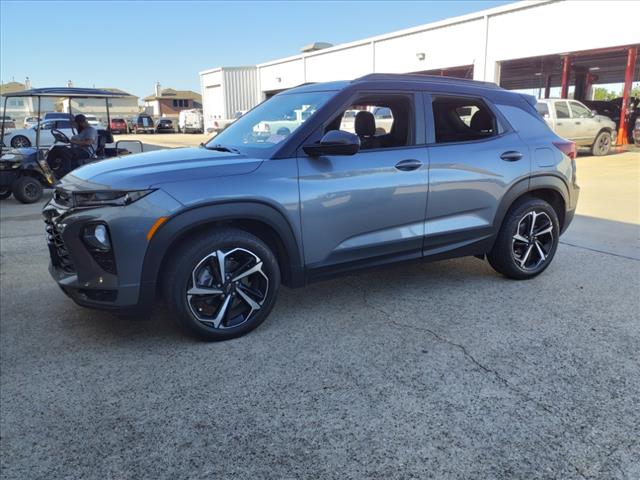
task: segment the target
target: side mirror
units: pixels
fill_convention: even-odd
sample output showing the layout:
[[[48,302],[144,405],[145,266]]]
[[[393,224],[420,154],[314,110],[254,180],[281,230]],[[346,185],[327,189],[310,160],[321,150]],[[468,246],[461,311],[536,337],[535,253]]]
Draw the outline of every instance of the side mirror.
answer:
[[[352,133],[339,130],[331,130],[325,134],[319,143],[304,146],[303,149],[307,155],[314,157],[326,155],[353,155],[359,151],[360,147],[360,140],[358,136]]]
[[[598,114],[597,111],[593,110],[591,110],[589,116],[592,118],[596,116]]]

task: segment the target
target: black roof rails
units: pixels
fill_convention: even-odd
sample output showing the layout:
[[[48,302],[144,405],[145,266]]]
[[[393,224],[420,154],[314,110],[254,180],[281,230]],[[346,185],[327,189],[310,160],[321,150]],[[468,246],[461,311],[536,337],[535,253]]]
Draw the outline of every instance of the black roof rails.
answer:
[[[486,88],[499,89],[500,87],[496,84],[492,82],[479,81],[470,79],[465,79],[457,77],[451,77],[421,74],[400,74],[378,73],[371,73],[353,80],[352,83],[367,81],[402,81],[423,82],[427,82],[445,84],[455,84],[471,86],[481,86]]]

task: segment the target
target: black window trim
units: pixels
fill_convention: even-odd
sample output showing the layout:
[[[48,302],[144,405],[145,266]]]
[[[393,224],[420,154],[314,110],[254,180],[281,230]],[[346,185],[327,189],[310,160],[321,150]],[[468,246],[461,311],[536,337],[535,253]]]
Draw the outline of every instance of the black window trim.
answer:
[[[426,130],[427,146],[432,147],[466,144],[473,144],[489,142],[515,132],[515,130],[500,111],[496,108],[492,101],[486,96],[462,93],[461,94],[445,92],[423,91],[423,98],[425,117],[424,122]],[[472,140],[449,142],[437,143],[435,137],[435,127],[432,103],[434,97],[442,97],[465,98],[482,101],[496,119],[498,123],[498,133],[490,137],[482,138],[476,140]]]
[[[331,116],[320,125],[323,132],[336,118],[350,107],[358,97],[363,97],[373,95],[388,96],[403,96],[412,100],[413,125],[413,130],[410,136],[411,144],[402,146],[392,147],[382,147],[363,150],[359,150],[358,154],[362,153],[386,151],[405,149],[413,149],[425,144],[425,138],[420,133],[424,132],[424,116],[421,111],[422,107],[420,100],[420,90],[354,90],[338,108],[336,108]]]

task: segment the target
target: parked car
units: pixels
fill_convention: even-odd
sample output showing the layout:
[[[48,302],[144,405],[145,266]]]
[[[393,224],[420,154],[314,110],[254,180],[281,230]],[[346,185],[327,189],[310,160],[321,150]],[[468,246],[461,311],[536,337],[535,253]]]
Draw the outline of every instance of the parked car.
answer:
[[[9,116],[0,116],[0,123],[4,126],[5,130],[8,129],[12,129],[16,128],[15,120]]]
[[[414,259],[433,260],[470,255],[486,258],[495,270],[512,279],[531,279],[544,271],[555,256],[559,238],[573,219],[579,193],[575,173],[575,143],[557,136],[535,112],[536,98],[502,89],[494,84],[452,78],[411,75],[371,74],[352,81],[305,85],[285,91],[259,105],[200,148],[170,149],[84,166],[62,180],[42,213],[52,235],[50,272],[65,293],[83,307],[150,312],[160,291],[168,308],[182,326],[206,340],[224,340],[245,334],[265,320],[273,307],[281,284],[298,288],[311,281],[361,268]],[[394,120],[388,134],[376,136],[374,114],[364,111],[354,133],[338,130],[344,111],[362,105],[390,108]],[[291,135],[265,139],[255,133],[257,125],[287,116],[296,111],[308,113],[292,126]],[[475,111],[467,125],[460,117],[467,111]],[[63,248],[65,269],[55,252]],[[389,285],[389,296],[397,286]]]
[[[578,146],[590,148],[593,155],[598,156],[607,155],[616,139],[616,125],[610,118],[599,115],[577,100],[553,99],[538,99],[536,108],[539,113],[555,133],[564,138],[574,141]]]
[[[640,146],[640,118],[637,118],[633,129],[632,131],[632,135],[634,143],[636,146]]]
[[[155,127],[153,119],[150,115],[144,114],[134,116],[131,120],[130,131],[137,134],[140,133],[155,133]]]
[[[179,130],[183,133],[204,133],[204,124],[202,111],[198,109],[191,109],[189,110],[184,110],[180,111],[179,115],[178,126]]]
[[[101,122],[95,115],[91,115],[85,114],[85,117],[88,123],[92,126],[97,129],[105,129],[105,127]]]
[[[619,97],[614,99],[606,101],[584,101],[585,105],[600,114],[609,117],[619,128],[620,122],[620,114],[623,98]],[[627,121],[626,121],[628,136],[627,140],[630,144],[634,142],[633,135],[633,130],[637,119],[640,118],[640,98],[634,97],[629,98]]]
[[[32,116],[30,117],[25,117],[23,124],[23,128],[30,128],[35,126],[38,124],[39,118],[36,116]]]
[[[73,115],[67,112],[49,112],[44,114],[43,121],[52,120],[66,120],[73,121],[74,117]]]
[[[122,118],[112,118],[110,121],[110,129],[112,133],[117,134],[128,133],[128,129],[127,122]]]
[[[49,147],[55,143],[55,139],[51,132],[54,129],[59,130],[69,138],[76,133],[72,130],[72,122],[67,119],[62,120],[54,119],[49,119],[40,123],[40,147]],[[16,129],[6,133],[3,139],[3,145],[18,148],[30,147],[36,144],[37,125],[32,127],[21,129]]]
[[[173,121],[170,119],[165,118],[161,118],[156,121],[155,128],[156,133],[175,133],[175,130],[173,125]]]

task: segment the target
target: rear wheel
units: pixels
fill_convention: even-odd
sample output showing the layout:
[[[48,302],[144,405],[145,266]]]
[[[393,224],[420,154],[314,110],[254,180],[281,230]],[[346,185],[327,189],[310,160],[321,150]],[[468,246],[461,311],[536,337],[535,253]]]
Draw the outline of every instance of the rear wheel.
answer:
[[[254,235],[238,229],[227,228],[205,233],[185,244],[173,253],[164,274],[163,289],[166,302],[179,324],[192,333],[205,340],[225,340],[238,337],[254,329],[265,320],[274,305],[280,283],[280,272],[276,258],[267,245]]]
[[[611,134],[607,131],[603,131],[598,134],[592,146],[592,154],[595,156],[603,156],[608,154],[611,148],[612,142]]]
[[[6,199],[10,197],[12,193],[11,189],[8,185],[7,187],[0,187],[0,200],[2,200]]]
[[[13,183],[11,190],[15,198],[22,203],[28,204],[36,202],[42,198],[43,192],[43,188],[40,182],[35,178],[27,176],[22,176]]]
[[[525,197],[514,205],[506,215],[493,248],[487,255],[490,264],[498,272],[510,278],[517,279],[528,279],[536,276],[546,269],[551,262],[557,249],[559,237],[559,222],[555,210],[545,201],[531,197]]]
[[[11,139],[11,146],[15,148],[23,148],[30,147],[31,145],[31,141],[26,137],[22,135],[17,135]]]

